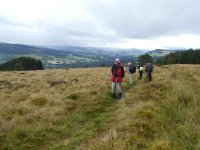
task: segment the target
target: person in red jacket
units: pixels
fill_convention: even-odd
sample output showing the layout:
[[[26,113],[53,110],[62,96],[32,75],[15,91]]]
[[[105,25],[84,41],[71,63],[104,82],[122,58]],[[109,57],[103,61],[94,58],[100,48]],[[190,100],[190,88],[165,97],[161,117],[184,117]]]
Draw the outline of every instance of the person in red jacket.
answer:
[[[118,97],[120,100],[122,97],[122,87],[121,89],[122,78],[124,78],[124,69],[120,62],[121,61],[117,58],[116,58],[113,65],[111,70],[112,74],[112,96],[113,98],[117,97],[115,95],[115,90],[117,87]]]

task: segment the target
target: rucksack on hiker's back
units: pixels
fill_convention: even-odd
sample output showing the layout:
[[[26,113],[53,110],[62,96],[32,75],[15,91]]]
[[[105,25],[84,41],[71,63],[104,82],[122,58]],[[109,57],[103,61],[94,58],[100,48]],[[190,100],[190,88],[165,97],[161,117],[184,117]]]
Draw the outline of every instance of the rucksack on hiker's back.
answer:
[[[123,67],[121,65],[122,77],[123,79],[125,76],[125,72]]]
[[[136,67],[134,65],[132,66],[133,72],[134,74],[136,71]]]
[[[149,66],[148,70],[149,72],[153,72],[153,66]]]
[[[129,72],[134,73],[136,72],[136,67],[133,65],[131,65],[131,69],[130,67]]]
[[[141,67],[140,66],[139,71],[143,71],[144,69],[145,68]]]

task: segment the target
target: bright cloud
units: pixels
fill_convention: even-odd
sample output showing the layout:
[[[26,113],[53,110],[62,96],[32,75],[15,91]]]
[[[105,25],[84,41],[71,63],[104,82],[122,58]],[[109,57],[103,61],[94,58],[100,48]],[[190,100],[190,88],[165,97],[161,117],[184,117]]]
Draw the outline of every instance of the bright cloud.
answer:
[[[19,0],[15,1],[11,0],[0,0],[0,38],[2,42],[10,42],[32,44],[53,44],[70,45],[85,46],[108,47],[135,48],[143,48],[148,49],[161,48],[180,47],[189,48],[191,47],[196,48],[200,48],[200,19],[198,15],[200,12],[200,1],[194,0],[141,0],[58,0]]]

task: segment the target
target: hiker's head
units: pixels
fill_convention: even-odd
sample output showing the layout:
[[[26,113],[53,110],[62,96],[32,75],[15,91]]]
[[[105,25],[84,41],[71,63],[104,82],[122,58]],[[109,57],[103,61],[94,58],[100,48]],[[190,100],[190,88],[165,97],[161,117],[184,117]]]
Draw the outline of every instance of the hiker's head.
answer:
[[[115,64],[119,64],[120,62],[120,61],[117,57],[114,61]]]
[[[130,62],[128,62],[128,66],[131,66],[133,64]]]

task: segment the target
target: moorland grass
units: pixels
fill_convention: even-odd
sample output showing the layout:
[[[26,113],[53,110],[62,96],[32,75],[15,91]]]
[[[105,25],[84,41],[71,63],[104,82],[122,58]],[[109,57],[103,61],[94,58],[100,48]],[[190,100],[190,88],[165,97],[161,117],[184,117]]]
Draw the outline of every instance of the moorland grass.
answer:
[[[149,83],[145,76],[142,80],[137,80],[137,73],[134,77],[134,86],[128,86],[128,76],[126,76],[122,85],[124,90],[124,95],[122,100],[112,100],[110,92],[110,68],[69,69],[65,70],[31,71],[23,72],[0,72],[0,149],[84,149],[107,149],[105,150],[122,149],[147,149],[158,150],[181,149],[200,149],[200,136],[199,132],[200,128],[200,112],[199,108],[200,102],[200,96],[199,92],[200,86],[200,65],[169,65],[169,66],[154,67],[153,81]],[[64,84],[49,85],[54,81],[63,81]]]

